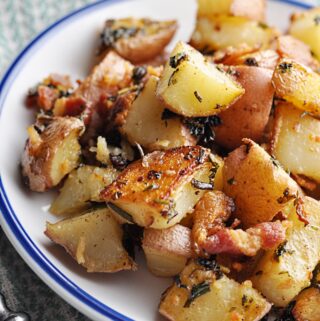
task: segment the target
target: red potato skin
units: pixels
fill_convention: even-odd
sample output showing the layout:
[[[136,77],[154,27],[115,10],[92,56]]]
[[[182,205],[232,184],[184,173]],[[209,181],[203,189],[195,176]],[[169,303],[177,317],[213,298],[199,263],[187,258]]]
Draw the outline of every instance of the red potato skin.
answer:
[[[219,114],[222,124],[214,128],[217,143],[229,150],[239,147],[242,143],[242,138],[249,138],[257,142],[261,141],[265,128],[268,122],[269,116],[271,110],[274,92],[274,89],[271,82],[272,76],[272,71],[264,68],[250,66],[238,66],[232,67],[237,81],[245,88],[245,94],[235,103],[226,110]]]

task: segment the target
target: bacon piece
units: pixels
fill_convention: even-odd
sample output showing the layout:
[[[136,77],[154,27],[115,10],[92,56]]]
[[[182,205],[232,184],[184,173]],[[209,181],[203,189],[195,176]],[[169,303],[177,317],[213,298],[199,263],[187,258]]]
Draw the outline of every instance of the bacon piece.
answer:
[[[240,229],[234,230],[226,228],[222,228],[213,235],[209,236],[203,246],[204,250],[210,254],[226,253],[234,255],[238,255],[255,256],[260,249],[270,249],[280,244],[285,240],[286,224],[285,225],[278,221],[274,222],[268,222],[259,224],[245,231]]]

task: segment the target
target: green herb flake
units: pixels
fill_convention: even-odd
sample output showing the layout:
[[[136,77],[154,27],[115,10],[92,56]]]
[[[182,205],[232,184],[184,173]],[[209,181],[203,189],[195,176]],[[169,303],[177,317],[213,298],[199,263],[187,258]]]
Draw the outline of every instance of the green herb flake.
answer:
[[[169,63],[172,68],[177,68],[181,63],[182,62],[188,59],[188,57],[186,53],[185,52],[181,52],[179,53],[174,56],[170,57]]]
[[[159,188],[159,185],[157,184],[151,184],[147,186],[143,191],[146,191],[155,190]]]
[[[198,180],[193,178],[191,182],[191,185],[195,188],[202,190],[213,190],[214,188],[213,183],[209,182],[211,183],[202,182]]]
[[[133,217],[127,212],[115,205],[116,204],[111,203],[107,203],[107,206],[113,211],[131,223],[134,223]]]
[[[235,185],[236,184],[235,179],[233,176],[232,178],[228,179],[227,182],[229,185]]]
[[[290,71],[290,70],[293,66],[293,64],[288,62],[283,62],[279,64],[278,67],[280,69],[281,73],[285,73],[289,71]]]
[[[268,25],[262,22],[259,22],[258,26],[263,29],[267,29],[268,27]]]
[[[201,103],[202,102],[202,98],[199,94],[198,91],[194,91],[194,95],[199,102]]]
[[[177,83],[177,79],[174,78],[174,76],[178,73],[179,69],[178,67],[177,69],[175,69],[173,73],[171,75],[168,81],[168,86],[173,85],[175,85]]]
[[[210,292],[210,283],[207,281],[205,281],[201,283],[193,286],[190,293],[189,297],[186,302],[184,306],[185,307],[190,307],[191,303],[197,298],[209,292]]]

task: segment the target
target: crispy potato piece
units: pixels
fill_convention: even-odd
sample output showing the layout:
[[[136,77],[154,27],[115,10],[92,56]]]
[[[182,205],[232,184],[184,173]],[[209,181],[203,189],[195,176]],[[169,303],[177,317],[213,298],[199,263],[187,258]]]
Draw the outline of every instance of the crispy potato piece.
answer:
[[[316,116],[320,116],[320,76],[307,67],[299,63],[284,57],[279,63],[275,70],[272,81],[276,92],[276,96],[285,100],[286,101],[291,103],[301,110],[308,112]]]
[[[302,174],[320,183],[320,120],[317,119],[305,114],[299,109],[294,108],[291,104],[282,103],[277,106],[275,113],[275,119],[271,147],[271,152],[287,170],[294,174]]]
[[[60,215],[64,215],[75,214],[90,208],[90,201],[101,202],[100,193],[104,188],[115,180],[118,174],[117,170],[110,167],[102,168],[86,165],[72,171],[68,176],[58,196],[51,205],[50,210],[53,214]]]
[[[244,93],[244,89],[228,75],[219,68],[206,61],[202,55],[191,47],[183,42],[179,42],[175,47],[160,79],[157,90],[157,95],[170,110],[187,117],[206,116],[217,114],[226,108]]]
[[[146,18],[139,19],[131,18],[122,18],[124,19],[108,20],[106,21],[104,29],[101,35],[101,52],[112,48],[116,50],[116,52],[124,58],[134,63],[139,63],[153,58],[161,53],[174,36],[178,26],[177,21],[174,20],[162,21],[151,20]]]
[[[290,35],[283,35],[278,37],[275,41],[275,48],[279,54],[283,58],[287,58],[292,59],[313,69],[319,68],[319,62],[313,58],[311,52],[310,47],[303,42]]]
[[[136,270],[136,264],[128,254],[122,244],[122,240],[123,232],[120,224],[115,219],[107,208],[94,211],[74,218],[63,220],[54,224],[48,223],[45,233],[52,241],[64,247],[67,252],[80,264],[86,268],[88,272],[115,272],[123,270]]]
[[[295,304],[291,312],[293,316],[295,321],[320,321],[320,288],[308,288],[300,293],[295,299]]]
[[[204,244],[206,240],[209,235],[210,230],[216,225],[223,225],[223,222],[227,220],[230,216],[233,210],[235,209],[233,201],[222,192],[218,191],[206,192],[196,205],[193,215],[193,219],[194,223],[192,229],[192,239],[194,248],[197,253],[201,253]]]
[[[159,309],[160,313],[172,321],[189,321],[193,320],[210,321],[214,320],[225,321],[235,320],[258,321],[270,310],[271,306],[256,290],[252,288],[250,280],[240,284],[224,275],[220,272],[219,267],[216,263],[209,260],[200,259],[197,261],[191,261],[185,268],[175,282],[164,294]]]
[[[272,76],[272,71],[264,68],[243,66],[237,66],[230,69],[235,76],[237,81],[242,85],[245,90],[245,94],[235,103],[226,110],[221,112],[218,117],[221,119],[221,124],[213,129],[216,135],[215,139],[217,143],[230,150],[240,146],[243,138],[249,138],[257,142],[261,141],[265,128],[268,122],[273,100],[274,89],[271,82]]]
[[[320,260],[320,205],[318,201],[308,197],[304,197],[303,199],[299,199],[295,202],[291,201],[284,210],[289,215],[288,219],[292,222],[292,226],[287,228],[287,237],[286,241],[276,248],[266,252],[259,263],[252,278],[253,285],[266,297],[277,306],[284,307],[303,289],[309,286],[312,276],[312,272]]]
[[[300,40],[309,45],[312,51],[318,60],[320,59],[320,33],[319,22],[320,8],[315,8],[313,9],[293,14],[291,18],[291,25],[289,31],[290,34]]]
[[[279,58],[279,56],[277,52],[271,49],[266,49],[268,50],[261,50],[250,53],[245,54],[232,61],[231,65],[243,65],[259,67],[269,69],[273,71],[277,65]]]
[[[245,44],[251,47],[259,47],[262,49],[266,49],[279,33],[275,28],[267,27],[266,25],[241,17],[235,17],[224,15],[213,15],[211,16],[202,16],[198,17],[195,30],[191,39],[191,45],[200,50],[206,49],[217,50],[231,46],[236,47]]]
[[[252,0],[249,2],[245,0],[198,0],[198,15],[202,16],[214,14],[223,14],[236,16],[245,17],[249,19],[260,21],[265,21],[265,17],[266,5],[265,0]]]
[[[243,139],[244,144],[231,153],[227,157],[223,168],[224,184],[224,190],[226,194],[234,199],[236,206],[235,216],[240,219],[245,228],[251,227],[259,223],[271,221],[280,212],[284,209],[287,199],[289,200],[292,196],[302,192],[297,184],[282,168],[275,159],[270,156],[264,149],[252,141],[247,139]]]
[[[130,107],[124,124],[121,130],[132,144],[138,143],[150,151],[162,149],[168,149],[181,146],[194,145],[196,142],[194,137],[190,135],[189,131],[182,123],[180,118],[162,119],[162,117],[165,107],[156,97],[155,93],[158,82],[158,78],[151,76],[143,90]]]
[[[117,180],[107,187],[102,193],[102,198],[106,201],[116,205],[116,207],[112,206],[118,214],[122,215],[125,210],[125,216],[140,226],[149,227],[160,229],[167,228],[176,224],[191,210],[205,191],[197,188],[213,188],[212,183],[199,183],[209,181],[210,171],[214,166],[208,159],[209,151],[199,146],[192,147],[182,147],[169,150],[165,152],[156,151],[145,156],[141,160],[131,164],[118,176]]]
[[[57,185],[63,178],[67,174],[79,165],[81,149],[78,139],[82,134],[84,130],[84,125],[82,121],[77,118],[69,117],[38,117],[36,124],[28,128],[29,139],[27,141],[22,157],[22,174],[27,184],[32,191],[43,192]]]
[[[190,229],[178,224],[167,229],[158,230],[154,229],[145,229],[142,244],[143,250],[146,256],[148,268],[154,275],[164,277],[174,276],[180,273],[186,265],[188,257],[190,259],[192,255],[191,238],[191,233]]]

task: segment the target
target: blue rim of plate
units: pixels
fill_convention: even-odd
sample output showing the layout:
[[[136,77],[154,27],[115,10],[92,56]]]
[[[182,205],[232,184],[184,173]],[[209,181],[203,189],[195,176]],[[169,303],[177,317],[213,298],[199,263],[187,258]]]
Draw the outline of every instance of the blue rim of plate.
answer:
[[[79,287],[55,267],[36,245],[25,231],[13,210],[5,191],[0,172],[0,211],[7,225],[26,253],[48,276],[67,292],[90,308],[106,317],[116,321],[134,321],[122,314],[112,309],[87,293]],[[107,7],[115,3],[129,1],[131,0],[100,0],[75,11],[65,16],[49,26],[31,41],[20,53],[8,68],[0,84],[0,118],[2,113],[3,108],[6,97],[15,78],[30,56],[48,36],[52,35],[55,30],[59,29],[64,25],[69,22],[101,7]],[[272,1],[285,3],[306,9],[312,8],[313,6],[293,0],[272,0]]]

